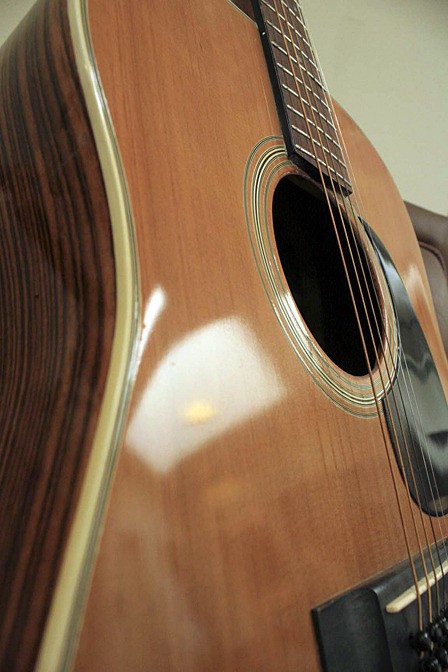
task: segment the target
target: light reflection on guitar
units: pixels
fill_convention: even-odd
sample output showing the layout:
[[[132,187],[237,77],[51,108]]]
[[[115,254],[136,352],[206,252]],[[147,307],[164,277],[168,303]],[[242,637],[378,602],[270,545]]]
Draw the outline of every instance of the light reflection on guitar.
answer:
[[[444,519],[433,535],[428,519],[413,502],[384,430],[387,397],[400,364],[400,329],[385,276],[360,223],[360,216],[384,244],[403,281],[446,395],[448,372],[418,247],[399,194],[378,155],[351,119],[326,94],[296,2],[263,2],[265,48],[278,54],[270,66],[285,97],[274,92],[250,4],[227,1],[97,0],[42,0],[0,53],[1,229],[2,344],[1,435],[3,557],[5,561],[0,667],[10,670],[159,670],[194,672],[210,670],[343,670],[344,659],[320,657],[311,611],[406,559],[405,522],[413,558],[426,534],[444,538]],[[368,341],[364,360],[335,238],[347,231],[357,242],[344,248],[367,256],[347,271],[361,298],[377,293],[376,303],[361,321],[365,336],[376,319],[382,322]],[[434,621],[438,596],[423,586],[421,617]],[[365,662],[369,642],[379,641],[359,618],[368,641],[358,658]],[[408,647],[405,652],[416,670],[420,657]],[[380,646],[381,672],[392,662]],[[350,164],[341,145],[336,116],[343,132]],[[290,22],[282,21],[278,8],[290,13]],[[345,208],[334,230],[330,220]]]

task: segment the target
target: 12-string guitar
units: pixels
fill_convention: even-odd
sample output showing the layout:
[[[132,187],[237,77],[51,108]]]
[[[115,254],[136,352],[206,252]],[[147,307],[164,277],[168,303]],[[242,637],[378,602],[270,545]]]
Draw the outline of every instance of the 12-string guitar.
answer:
[[[448,669],[448,416],[446,400],[448,372],[420,254],[400,197],[379,157],[353,121],[331,101],[297,0],[170,0],[40,0],[0,52],[0,474],[1,584],[0,669],[7,671],[113,671],[401,672]]]

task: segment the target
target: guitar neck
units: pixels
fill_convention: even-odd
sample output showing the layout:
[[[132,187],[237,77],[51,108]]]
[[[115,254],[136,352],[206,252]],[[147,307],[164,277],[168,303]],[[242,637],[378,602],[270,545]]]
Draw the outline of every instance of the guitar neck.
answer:
[[[320,170],[327,180],[331,177],[334,184],[342,187],[344,191],[351,191],[350,181],[330,103],[328,91],[325,86],[299,5],[295,0],[253,0],[254,11],[259,28],[280,120],[289,158],[315,176]]]

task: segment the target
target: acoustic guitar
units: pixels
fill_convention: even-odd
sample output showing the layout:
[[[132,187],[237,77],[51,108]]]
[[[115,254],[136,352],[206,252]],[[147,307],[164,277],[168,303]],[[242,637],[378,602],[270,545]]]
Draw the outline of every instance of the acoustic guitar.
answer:
[[[446,515],[448,508],[448,370],[419,250],[401,199],[383,163],[357,126],[329,95],[297,0],[150,0],[40,0],[0,51],[0,287],[1,585],[0,670],[7,672],[148,672],[401,672],[448,669],[448,535]]]

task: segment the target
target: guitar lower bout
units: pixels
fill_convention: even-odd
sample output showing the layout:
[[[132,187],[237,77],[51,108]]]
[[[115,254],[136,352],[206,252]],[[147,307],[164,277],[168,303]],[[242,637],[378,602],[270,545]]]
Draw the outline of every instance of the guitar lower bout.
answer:
[[[336,106],[354,170],[343,168],[340,148],[333,152],[337,167],[326,166],[324,148],[307,175],[289,157],[258,30],[245,0],[39,0],[31,15],[0,54],[1,224],[1,283],[6,311],[0,311],[2,359],[0,432],[2,443],[4,573],[0,665],[12,672],[105,672],[164,670],[172,672],[292,672],[321,670],[311,612],[406,558],[403,519],[410,532],[417,504],[409,498],[390,444],[384,440],[385,404],[401,362],[401,339],[387,278],[398,276],[406,324],[419,321],[429,346],[423,356],[423,372],[447,385],[447,367],[437,335],[421,258],[399,194],[379,157],[355,123]],[[376,296],[368,317],[381,323],[362,357],[355,318],[349,316],[337,238],[352,240],[355,257],[348,277],[365,276],[363,292]],[[364,207],[362,217],[383,242],[393,262],[388,277],[356,211],[345,208],[345,194],[360,190]],[[294,100],[289,100],[298,130],[290,138],[304,162],[314,143]],[[324,184],[342,178],[344,187],[329,194],[329,208],[314,175],[325,166]],[[269,0],[262,4],[275,42],[282,32]],[[281,57],[282,84],[291,88],[291,64]],[[336,125],[329,116],[325,127],[336,148]],[[293,5],[292,22],[300,37],[303,24]],[[435,447],[445,439],[443,426],[430,437]],[[341,206],[345,213],[334,229],[332,218]],[[425,493],[433,513],[438,500]],[[405,501],[402,519],[396,500]],[[411,533],[411,553],[419,550]]]

